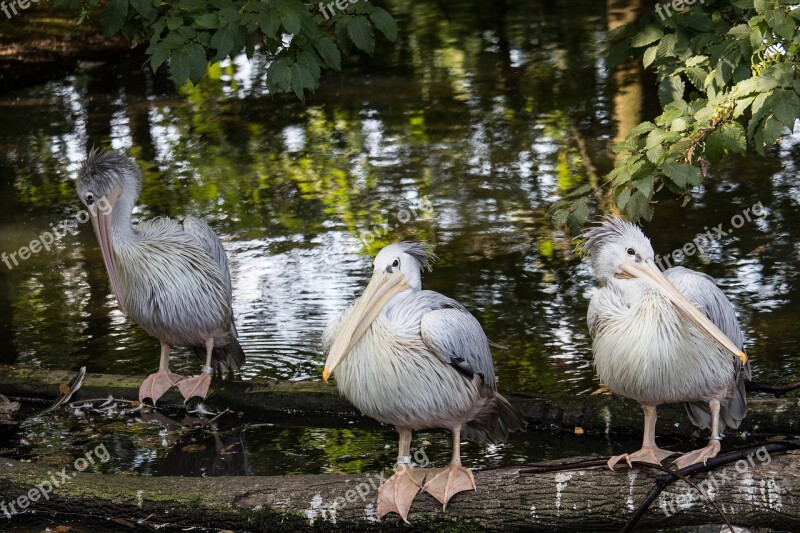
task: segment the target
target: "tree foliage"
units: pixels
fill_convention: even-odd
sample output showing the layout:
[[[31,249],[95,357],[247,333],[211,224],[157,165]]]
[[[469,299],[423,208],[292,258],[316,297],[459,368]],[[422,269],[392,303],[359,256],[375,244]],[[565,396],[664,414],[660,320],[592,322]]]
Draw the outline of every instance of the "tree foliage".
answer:
[[[800,114],[800,83],[798,73],[800,2],[788,0],[706,0],[703,4],[698,1],[663,19],[654,12],[634,23],[620,27],[610,33],[609,67],[618,65],[632,56],[657,73],[659,99],[663,112],[652,121],[642,122],[631,130],[624,141],[614,147],[617,159],[604,187],[617,207],[634,220],[652,218],[654,194],[664,187],[689,201],[692,188],[700,185],[710,165],[719,161],[728,154],[745,154],[750,148],[761,154],[791,130]],[[578,228],[591,213],[587,204],[598,191],[584,185],[553,204],[551,211],[556,225]]]
[[[99,10],[102,29],[107,36],[123,35],[133,46],[145,43],[150,65],[154,71],[168,63],[175,86],[181,86],[187,82],[198,83],[205,75],[208,64],[235,57],[243,52],[250,58],[257,52],[265,54],[271,61],[266,74],[267,87],[272,92],[292,91],[303,101],[307,90],[312,93],[318,86],[321,72],[323,68],[341,69],[342,54],[350,53],[353,47],[371,55],[375,49],[375,29],[390,40],[395,40],[397,31],[395,21],[387,11],[364,0],[352,0],[339,3],[346,9],[339,9],[335,3],[323,13],[317,4],[309,4],[296,0],[180,0],[173,2],[153,0],[57,0],[56,5],[66,5],[81,12],[81,20]]]

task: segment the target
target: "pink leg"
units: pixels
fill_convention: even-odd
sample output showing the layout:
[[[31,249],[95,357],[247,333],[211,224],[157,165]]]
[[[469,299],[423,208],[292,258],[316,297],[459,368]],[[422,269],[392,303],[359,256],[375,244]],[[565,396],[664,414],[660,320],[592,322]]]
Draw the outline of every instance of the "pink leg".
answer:
[[[171,348],[167,343],[161,341],[161,353],[159,371],[148,376],[143,382],[140,387],[139,394],[139,401],[142,402],[148,398],[155,404],[168,390],[183,380],[183,377],[173,373],[169,368],[169,356]]]

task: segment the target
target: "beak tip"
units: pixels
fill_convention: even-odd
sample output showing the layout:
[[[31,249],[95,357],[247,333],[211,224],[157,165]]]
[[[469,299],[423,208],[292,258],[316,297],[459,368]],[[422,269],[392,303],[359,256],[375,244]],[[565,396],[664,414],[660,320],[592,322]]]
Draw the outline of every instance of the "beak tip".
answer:
[[[328,368],[324,369],[322,376],[324,382],[327,384],[330,376],[330,372]]]
[[[743,365],[747,364],[748,360],[748,358],[746,354],[743,351],[738,354],[739,359],[741,360]]]

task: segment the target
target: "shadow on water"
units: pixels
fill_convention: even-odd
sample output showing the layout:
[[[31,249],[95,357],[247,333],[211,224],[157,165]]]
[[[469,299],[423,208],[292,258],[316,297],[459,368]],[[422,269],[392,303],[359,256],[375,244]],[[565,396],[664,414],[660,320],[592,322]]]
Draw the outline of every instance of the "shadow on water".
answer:
[[[399,20],[398,42],[339,74],[329,74],[307,105],[265,92],[263,62],[240,59],[212,66],[205,81],[176,95],[167,78],[144,71],[140,60],[82,70],[65,79],[0,99],[0,252],[11,254],[62,221],[73,227],[55,246],[15,265],[0,264],[0,361],[62,370],[87,366],[90,372],[145,374],[155,370],[159,344],[116,310],[96,242],[88,228],[74,222],[79,206],[72,182],[89,145],[119,148],[138,158],[146,181],[134,218],[193,215],[204,218],[220,233],[231,258],[236,318],[247,357],[243,378],[320,379],[320,331],[366,285],[372,255],[387,242],[419,238],[435,244],[440,260],[423,284],[462,301],[500,347],[494,353],[501,389],[576,396],[596,389],[584,314],[595,283],[568,236],[553,230],[545,212],[566,191],[592,180],[589,168],[609,169],[607,151],[615,119],[625,114],[605,65],[606,4],[586,0],[547,2],[388,2]],[[687,208],[664,196],[646,229],[657,251],[668,253],[720,223],[732,231],[682,263],[715,276],[736,306],[746,333],[755,380],[777,383],[800,373],[798,265],[800,136],[790,134],[765,158],[734,159],[717,166]],[[96,430],[115,447],[120,467],[148,475],[236,471],[258,473],[356,471],[392,464],[394,433],[383,428],[330,428],[307,423],[236,428],[235,423],[216,436],[204,430],[162,445],[169,430],[141,422],[114,420]],[[468,465],[480,467],[590,452],[609,453],[623,446],[585,435],[520,436],[496,450],[467,445]],[[43,460],[47,454],[35,446],[51,432],[96,431],[73,420],[23,427],[21,451]],[[769,215],[732,230],[731,218],[760,201]],[[423,432],[440,462],[446,460],[446,435]],[[177,372],[193,372],[195,362],[184,350],[174,358]],[[215,465],[215,456],[242,441],[244,453]]]

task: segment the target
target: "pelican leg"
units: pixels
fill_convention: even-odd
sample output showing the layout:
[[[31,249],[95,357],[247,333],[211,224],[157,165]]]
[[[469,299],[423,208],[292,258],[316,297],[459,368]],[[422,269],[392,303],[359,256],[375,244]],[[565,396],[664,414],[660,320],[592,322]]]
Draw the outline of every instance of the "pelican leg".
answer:
[[[631,468],[635,462],[654,464],[661,464],[661,461],[678,452],[672,452],[658,448],[655,441],[655,429],[657,417],[655,406],[646,405],[642,405],[644,413],[645,423],[642,448],[638,451],[630,454],[624,454],[611,457],[607,463],[610,469],[614,470],[614,466],[624,458]]]
[[[152,402],[154,406],[159,398],[171,388],[183,380],[184,378],[170,371],[169,366],[169,356],[171,348],[169,344],[161,341],[161,353],[159,369],[156,373],[149,375],[142,383],[139,390],[139,401],[144,403],[144,400],[149,398]]]
[[[178,387],[185,400],[187,401],[194,397],[205,398],[208,392],[212,379],[211,375],[213,371],[211,366],[214,343],[213,339],[207,339],[205,343],[206,351],[206,361],[200,375],[184,379],[178,383]]]
[[[377,511],[379,519],[391,512],[397,513],[408,524],[407,516],[414,498],[421,488],[425,475],[425,471],[418,471],[411,466],[410,448],[412,433],[410,429],[397,429],[400,435],[398,460],[395,473],[378,488]]]
[[[445,510],[450,499],[457,493],[468,490],[476,490],[476,484],[472,472],[468,469],[462,466],[460,456],[460,426],[456,426],[452,431],[452,458],[449,467],[443,469],[431,477],[424,485],[423,490],[435,497],[443,506],[443,510]]]
[[[674,465],[679,469],[701,462],[706,465],[707,460],[716,457],[721,449],[719,427],[720,401],[715,399],[710,401],[709,405],[711,412],[711,421],[712,425],[711,430],[712,435],[707,446],[703,448],[689,452],[681,456],[674,461]]]

